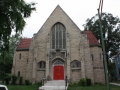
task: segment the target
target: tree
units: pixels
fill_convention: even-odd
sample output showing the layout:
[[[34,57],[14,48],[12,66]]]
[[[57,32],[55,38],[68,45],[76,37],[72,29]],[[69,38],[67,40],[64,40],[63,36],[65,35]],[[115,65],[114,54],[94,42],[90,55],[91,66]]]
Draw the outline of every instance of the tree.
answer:
[[[7,51],[2,51],[1,55],[0,56],[0,79],[3,79],[4,76],[11,73],[12,66],[13,60],[13,56],[15,48],[16,50],[16,45],[17,45],[21,37],[20,34],[15,34],[17,35],[12,35],[9,40],[10,44],[9,42],[9,50]]]
[[[25,25],[25,20],[23,19],[30,17],[30,16],[33,10],[34,11],[37,9],[33,6],[35,6],[35,3],[27,3],[23,0],[0,0],[0,41],[2,41],[2,50],[4,47],[5,51],[7,49],[8,51],[9,45],[9,39],[12,31],[14,31],[17,33],[15,34],[22,33],[22,31]]]
[[[111,62],[109,59],[108,64],[108,69],[110,77],[110,80],[113,81],[114,81],[116,77],[115,74],[115,62]]]
[[[105,40],[103,41],[105,41],[105,45],[107,56],[107,61],[108,59],[108,58],[114,55],[118,52],[120,44],[120,29],[119,24],[120,26],[120,21],[119,17],[116,16],[115,18],[112,14],[108,13],[102,13],[101,21],[102,23],[103,36]],[[99,21],[97,13],[96,15],[91,18],[92,19],[87,19],[86,22],[87,23],[83,25],[85,28],[86,31],[88,29],[91,30],[98,40],[101,42],[100,29]]]

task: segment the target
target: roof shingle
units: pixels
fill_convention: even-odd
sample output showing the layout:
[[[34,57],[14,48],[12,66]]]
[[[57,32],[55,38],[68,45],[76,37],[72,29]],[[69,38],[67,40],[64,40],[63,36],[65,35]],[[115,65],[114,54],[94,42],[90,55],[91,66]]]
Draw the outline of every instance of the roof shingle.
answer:
[[[20,41],[20,42],[17,47],[17,49],[29,49],[30,44],[32,39],[30,38],[22,38]]]
[[[87,38],[89,42],[90,45],[96,45],[100,46],[100,44],[94,35],[90,30],[85,31],[84,32],[87,36]]]

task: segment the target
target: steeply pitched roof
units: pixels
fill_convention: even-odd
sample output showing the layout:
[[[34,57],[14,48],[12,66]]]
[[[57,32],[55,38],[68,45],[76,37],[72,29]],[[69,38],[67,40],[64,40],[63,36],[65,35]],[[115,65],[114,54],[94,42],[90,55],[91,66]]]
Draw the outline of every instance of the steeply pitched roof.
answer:
[[[19,43],[16,50],[29,50],[29,47],[31,42],[31,38],[22,38]]]
[[[100,44],[94,35],[90,30],[85,31],[84,32],[87,36],[87,38],[89,42],[90,46],[100,46]]]

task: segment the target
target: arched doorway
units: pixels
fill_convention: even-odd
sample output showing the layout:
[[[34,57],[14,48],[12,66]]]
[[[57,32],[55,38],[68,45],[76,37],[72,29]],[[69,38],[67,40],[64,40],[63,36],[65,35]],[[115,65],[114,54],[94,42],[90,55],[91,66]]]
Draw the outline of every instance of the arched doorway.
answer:
[[[64,63],[60,60],[56,60],[53,64],[53,79],[56,80],[64,80]]]

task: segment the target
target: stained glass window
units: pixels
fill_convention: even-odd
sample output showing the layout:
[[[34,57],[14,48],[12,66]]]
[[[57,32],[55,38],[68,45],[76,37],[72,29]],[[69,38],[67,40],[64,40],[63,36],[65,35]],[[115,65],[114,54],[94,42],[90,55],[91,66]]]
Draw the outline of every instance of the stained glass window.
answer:
[[[57,23],[53,26],[52,31],[52,49],[66,49],[66,31],[64,26],[60,23]]]

